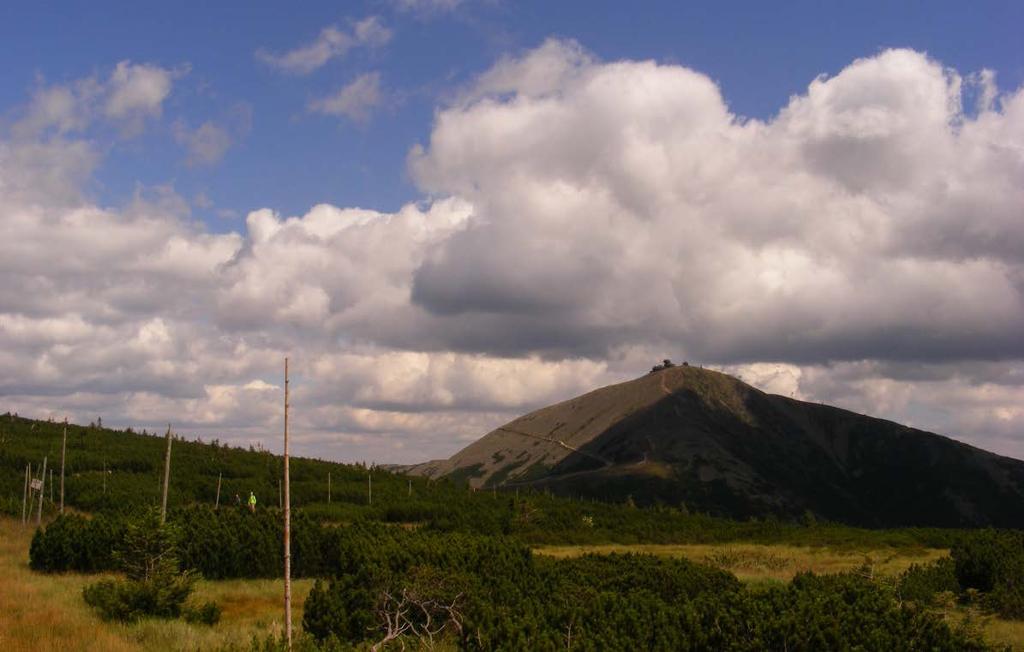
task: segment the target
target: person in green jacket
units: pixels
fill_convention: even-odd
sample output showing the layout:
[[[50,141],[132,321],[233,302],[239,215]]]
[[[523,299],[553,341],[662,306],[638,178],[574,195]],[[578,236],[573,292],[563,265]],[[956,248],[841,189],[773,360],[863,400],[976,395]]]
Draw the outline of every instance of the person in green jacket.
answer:
[[[255,509],[257,500],[254,493],[251,490],[248,502],[250,511],[254,513]]]

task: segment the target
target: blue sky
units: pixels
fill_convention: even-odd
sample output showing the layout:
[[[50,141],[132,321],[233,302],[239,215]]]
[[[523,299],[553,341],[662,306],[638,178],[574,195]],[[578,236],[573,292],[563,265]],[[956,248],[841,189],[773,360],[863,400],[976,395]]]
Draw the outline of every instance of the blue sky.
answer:
[[[939,432],[1002,453],[1024,458],[1024,244],[1024,4],[1017,2],[700,3],[512,2],[497,0],[378,0],[371,2],[2,3],[0,21],[0,410],[150,429],[172,422],[182,432],[274,447],[280,419],[280,362],[291,357],[297,449],[328,458],[401,462],[446,457],[484,433],[532,409],[643,373],[666,356],[725,370],[767,391],[832,404]]]
[[[695,68],[717,80],[732,111],[745,117],[768,118],[819,74],[834,74],[851,61],[889,47],[916,48],[963,72],[994,68],[1003,87],[1016,88],[1024,77],[1019,28],[1024,22],[1024,5],[1016,2],[859,2],[855,3],[673,2],[467,2],[449,10],[406,10],[390,2],[304,2],[298,10],[293,3],[125,2],[5,3],[0,12],[0,61],[4,62],[0,107],[12,111],[42,79],[49,83],[76,80],[126,59],[187,70],[164,109],[164,122],[139,139],[113,144],[94,179],[92,190],[100,202],[118,204],[130,197],[137,187],[170,184],[185,198],[204,193],[216,206],[193,209],[216,232],[239,226],[215,215],[219,208],[241,215],[266,205],[291,216],[320,201],[389,211],[421,196],[410,180],[404,162],[411,146],[428,138],[435,107],[504,54],[522,52],[549,37],[573,38],[604,60],[648,58]],[[357,49],[304,76],[280,74],[255,57],[259,49],[284,52],[314,40],[325,25],[344,27],[374,14],[394,33],[388,44],[370,51]],[[209,119],[225,124],[240,121],[238,110],[251,114],[251,130],[239,136],[218,165],[188,166],[170,125],[180,119],[195,127]],[[370,71],[379,71],[387,96],[365,123],[308,113],[307,103]]]

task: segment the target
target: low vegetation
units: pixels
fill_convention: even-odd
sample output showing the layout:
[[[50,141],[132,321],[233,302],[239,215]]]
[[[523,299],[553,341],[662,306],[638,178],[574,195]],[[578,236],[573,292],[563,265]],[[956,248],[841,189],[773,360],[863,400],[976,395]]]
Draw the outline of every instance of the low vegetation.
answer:
[[[1019,532],[930,529],[867,530],[807,519],[732,521],[665,505],[649,508],[571,500],[534,492],[471,491],[455,482],[429,482],[358,466],[298,459],[298,509],[293,512],[292,550],[300,649],[436,647],[481,650],[528,649],[841,649],[846,647],[957,650],[986,649],[985,640],[1012,640],[1021,633],[1007,618],[1020,618],[1020,580],[1024,575],[1024,542]],[[79,462],[67,483],[67,515],[57,516],[45,500],[46,524],[27,539],[29,530],[5,518],[3,527],[18,534],[20,551],[11,548],[4,579],[61,594],[51,618],[73,617],[78,624],[62,635],[107,642],[97,649],[275,649],[280,640],[281,513],[261,502],[255,511],[234,503],[233,493],[264,495],[274,486],[277,459],[264,452],[175,441],[171,505],[167,526],[154,521],[162,442],[157,438],[93,428],[85,432],[104,443],[101,463],[119,470],[97,474]],[[0,465],[6,482],[25,460],[58,451],[61,425],[0,417]],[[20,640],[13,649],[47,646],[45,638],[20,625],[32,616],[7,603],[13,615],[0,629],[0,641]],[[216,506],[217,476],[232,480],[229,492]],[[2,504],[20,516],[20,504],[10,492]],[[331,473],[331,503],[326,500],[326,473]],[[25,549],[34,573],[24,567]]]
[[[247,651],[254,636],[264,639],[281,633],[281,580],[198,580],[190,601],[196,604],[215,602],[221,609],[221,620],[213,627],[184,620],[144,617],[133,623],[105,621],[84,601],[82,594],[84,587],[106,579],[123,579],[121,574],[40,573],[29,569],[27,553],[34,529],[15,519],[0,517],[0,573],[3,589],[0,593],[0,650],[7,652],[38,652],[42,650],[105,652],[155,652],[234,649]],[[293,580],[293,615],[297,628],[301,622],[305,599],[312,586],[312,580]]]
[[[763,583],[770,582],[788,582],[800,573],[831,574],[853,571],[865,567],[871,568],[873,573],[893,578],[914,565],[925,565],[939,559],[948,559],[948,549],[913,547],[875,547],[857,548],[821,546],[802,546],[787,544],[726,543],[721,544],[639,544],[629,545],[615,544],[576,546],[542,546],[533,548],[536,554],[557,558],[570,558],[590,554],[646,554],[662,557],[684,558],[695,562],[709,564],[729,571],[745,582]]]
[[[163,522],[154,508],[143,511],[125,524],[123,538],[117,542],[112,557],[119,571],[124,571],[125,579],[100,581],[84,588],[82,597],[105,619],[132,623],[144,617],[171,618],[184,617],[187,621],[213,625],[220,619],[220,608],[212,601],[201,605],[185,605],[186,601],[192,593],[199,576],[194,570],[180,568],[177,551],[181,541],[181,534],[175,526]],[[65,547],[74,548],[74,542],[66,542]]]

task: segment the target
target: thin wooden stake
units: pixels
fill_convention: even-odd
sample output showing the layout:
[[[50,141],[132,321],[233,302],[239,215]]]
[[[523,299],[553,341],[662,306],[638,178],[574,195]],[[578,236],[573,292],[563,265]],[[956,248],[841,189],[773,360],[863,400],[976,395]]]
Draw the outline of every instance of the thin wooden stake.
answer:
[[[368,505],[372,505],[372,478],[371,473],[368,469]]]
[[[412,478],[408,479],[408,497],[411,497],[412,494],[411,479]]]
[[[60,500],[60,514],[64,514],[65,484],[65,458],[67,434],[67,418],[65,417],[63,432],[61,458]]]
[[[219,509],[219,499],[221,491],[222,473],[219,473],[215,503],[215,509]]]
[[[284,479],[284,590],[285,630],[287,648],[290,652],[292,645],[291,594],[290,533],[290,487],[289,464],[289,440],[288,419],[289,397],[288,359],[286,356],[285,363],[284,431],[284,452],[283,461],[284,467],[283,471]]]
[[[162,489],[161,518],[161,523],[166,523],[166,518],[167,505],[171,459],[171,455],[172,437],[170,424],[168,424],[168,428],[165,436],[166,440],[165,465]]]
[[[330,504],[331,502],[331,474],[329,471],[328,475],[327,484],[327,503]]]
[[[39,493],[39,497],[37,517],[37,527],[41,522],[41,518],[44,494],[44,488],[41,484],[45,482],[46,473],[47,459],[44,455],[43,465],[42,466],[41,482]]]

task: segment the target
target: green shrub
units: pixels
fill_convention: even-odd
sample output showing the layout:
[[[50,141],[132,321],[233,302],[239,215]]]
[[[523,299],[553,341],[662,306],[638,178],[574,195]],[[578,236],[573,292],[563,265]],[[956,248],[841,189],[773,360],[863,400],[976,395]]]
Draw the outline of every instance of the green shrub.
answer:
[[[1006,584],[1000,584],[984,597],[982,603],[985,608],[1006,619],[1019,620],[1024,620],[1024,591],[1018,586],[1010,586]]]
[[[729,573],[683,560],[640,555],[587,556],[571,560],[529,559],[525,567],[493,553],[476,559],[483,547],[477,546],[442,564],[378,567],[377,571],[345,574],[327,582],[317,582],[305,603],[304,630],[320,640],[336,639],[355,646],[382,642],[387,635],[386,613],[396,618],[402,605],[408,606],[407,627],[394,644],[408,648],[429,647],[437,642],[424,640],[418,600],[428,604],[435,629],[445,624],[442,634],[450,647],[467,650],[551,650],[571,647],[599,650],[773,650],[876,649],[983,650],[979,638],[952,629],[931,611],[901,606],[893,590],[853,573],[832,576],[800,575],[789,585],[755,589],[746,588]],[[943,584],[933,578],[918,583],[934,588]],[[452,604],[455,611],[440,608]]]
[[[326,583],[317,579],[306,600],[303,619],[303,629],[320,641],[333,636],[346,641],[361,641],[376,625],[373,610],[376,594],[379,588],[377,579],[366,576],[347,575]]]
[[[177,530],[170,524],[162,523],[158,511],[150,508],[126,523],[123,543],[119,549],[114,551],[113,557],[128,579],[115,581],[106,580],[84,587],[83,597],[88,604],[97,610],[104,619],[131,622],[143,616],[178,618],[181,614],[182,606],[192,592],[197,576],[194,571],[180,571],[176,554]]]
[[[183,617],[188,622],[198,624],[213,625],[219,622],[221,617],[221,608],[214,602],[208,601],[198,606],[187,606],[183,611]]]
[[[926,605],[933,603],[937,595],[945,593],[958,593],[960,589],[956,576],[954,560],[948,557],[944,557],[930,564],[913,564],[898,577],[896,587],[897,594],[900,599]]]
[[[1001,584],[1008,583],[1015,585],[1024,580],[1024,533],[1017,531],[1000,531],[991,529],[978,532],[962,538],[950,551],[955,564],[956,577],[962,589],[974,588],[986,594]]]
[[[88,605],[96,609],[103,619],[127,622],[133,622],[144,616],[150,616],[162,618],[176,618],[181,615],[182,605],[192,591],[192,581],[190,577],[183,576],[167,583],[143,582],[128,580],[105,580],[86,586],[83,590],[83,597]]]
[[[46,527],[37,529],[33,537],[30,548],[30,567],[34,570],[48,572],[62,572],[66,571],[93,572],[113,570],[117,565],[112,553],[122,545],[126,519],[116,515],[98,515],[90,519],[74,514],[60,516]]]
[[[965,538],[951,550],[951,554],[955,562],[956,576],[961,588],[970,591],[974,590],[983,593],[980,600],[983,607],[1007,619],[1024,619],[1024,532],[986,530]]]

